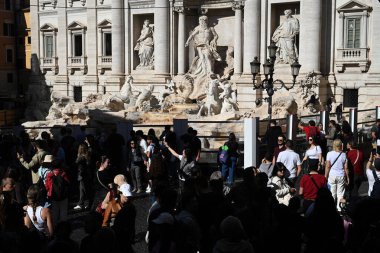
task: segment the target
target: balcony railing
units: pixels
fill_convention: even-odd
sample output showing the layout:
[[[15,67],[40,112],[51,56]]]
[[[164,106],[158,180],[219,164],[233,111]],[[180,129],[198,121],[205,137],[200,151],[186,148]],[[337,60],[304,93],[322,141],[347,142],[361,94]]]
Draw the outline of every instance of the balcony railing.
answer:
[[[358,66],[361,68],[362,72],[364,72],[368,71],[369,66],[370,62],[369,57],[369,48],[344,48],[340,49],[337,49],[336,66],[338,69],[338,71],[343,72],[346,66]]]
[[[112,67],[112,56],[99,56],[98,59],[98,70],[100,70],[100,73],[103,74],[104,74],[106,69],[110,70]]]
[[[68,62],[68,67],[71,71],[71,75],[72,74],[76,71],[74,70],[81,70],[83,73],[84,75],[87,71],[87,57],[81,56],[77,56],[79,57],[69,57]]]
[[[58,57],[43,57],[45,58],[41,58],[40,61],[41,70],[44,74],[45,73],[48,71],[52,71],[56,73],[57,75],[58,69]]]
[[[100,56],[99,59],[99,63],[100,61],[101,65],[112,65],[112,56]]]

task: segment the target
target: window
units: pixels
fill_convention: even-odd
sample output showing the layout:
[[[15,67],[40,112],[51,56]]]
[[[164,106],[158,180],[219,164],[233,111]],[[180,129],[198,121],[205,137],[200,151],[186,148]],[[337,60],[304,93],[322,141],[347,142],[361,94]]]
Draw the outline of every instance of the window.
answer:
[[[360,18],[358,17],[354,18],[347,18],[347,33],[346,44],[346,48],[360,48]]]
[[[27,44],[30,45],[31,43],[31,36],[28,36],[27,39]]]
[[[112,56],[112,34],[110,33],[104,33],[104,41],[103,56]]]
[[[13,73],[7,73],[7,82],[9,83],[13,83]]]
[[[73,37],[74,46],[73,49],[73,56],[75,57],[79,57],[83,55],[83,49],[82,38],[82,34],[74,34]]]
[[[11,0],[5,0],[5,9],[7,10],[11,10]]]
[[[74,101],[77,102],[82,102],[82,87],[78,86],[74,86]]]
[[[343,106],[346,107],[358,107],[358,89],[344,89],[343,100]]]
[[[14,36],[14,24],[9,23],[5,23],[4,21],[3,26],[3,32],[4,36]]]
[[[13,49],[6,49],[6,62],[9,63],[13,63]]]
[[[54,56],[54,51],[53,36],[51,35],[47,35],[45,36],[44,37],[44,57],[47,58],[53,58]]]

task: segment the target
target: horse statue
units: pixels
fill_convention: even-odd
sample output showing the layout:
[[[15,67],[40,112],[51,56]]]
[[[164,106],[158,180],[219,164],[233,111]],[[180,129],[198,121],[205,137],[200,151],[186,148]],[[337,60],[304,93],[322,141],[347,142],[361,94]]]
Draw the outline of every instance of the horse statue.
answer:
[[[211,79],[206,85],[206,101],[201,107],[197,115],[200,116],[210,116],[219,114],[221,109],[221,102],[219,98],[219,81],[216,76],[215,74],[210,75]]]

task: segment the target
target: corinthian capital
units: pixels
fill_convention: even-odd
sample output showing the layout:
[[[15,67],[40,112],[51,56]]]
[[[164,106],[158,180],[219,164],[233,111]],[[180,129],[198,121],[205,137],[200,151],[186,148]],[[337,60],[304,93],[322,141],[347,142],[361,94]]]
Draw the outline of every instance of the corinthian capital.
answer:
[[[235,1],[232,6],[232,8],[234,11],[239,10],[241,10],[244,6],[244,1]]]

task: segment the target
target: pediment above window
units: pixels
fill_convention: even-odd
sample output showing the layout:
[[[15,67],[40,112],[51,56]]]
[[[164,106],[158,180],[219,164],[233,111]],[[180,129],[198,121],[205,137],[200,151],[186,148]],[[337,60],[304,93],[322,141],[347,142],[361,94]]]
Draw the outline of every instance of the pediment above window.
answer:
[[[101,28],[110,28],[112,25],[111,21],[107,19],[104,20],[98,24],[98,27]]]
[[[85,26],[81,23],[77,21],[73,21],[67,28],[69,30],[79,30],[86,29],[86,26]]]
[[[57,31],[57,28],[51,24],[47,23],[46,23],[42,26],[41,26],[40,30],[45,32],[52,31]]]
[[[339,13],[342,12],[354,12],[371,11],[372,9],[373,8],[369,6],[362,3],[358,1],[353,0],[339,7],[337,10]]]

